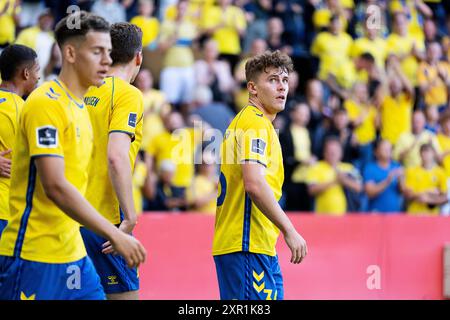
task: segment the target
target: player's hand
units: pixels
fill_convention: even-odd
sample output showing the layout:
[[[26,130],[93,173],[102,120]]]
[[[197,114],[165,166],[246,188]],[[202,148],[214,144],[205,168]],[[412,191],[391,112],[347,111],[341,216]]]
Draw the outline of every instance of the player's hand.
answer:
[[[139,241],[130,235],[118,230],[116,235],[111,241],[110,251],[106,253],[107,247],[101,251],[106,254],[112,252],[120,255],[126,260],[127,264],[130,268],[137,267],[142,263],[145,262],[146,256],[147,254],[145,249]]]
[[[10,178],[11,170],[11,160],[4,157],[6,155],[11,153],[13,151],[10,149],[0,153],[0,177],[9,178]]]
[[[291,251],[292,256],[290,262],[296,264],[297,264],[301,263],[308,253],[306,241],[304,239],[297,231],[293,230],[294,231],[289,232],[284,235],[285,241]]]

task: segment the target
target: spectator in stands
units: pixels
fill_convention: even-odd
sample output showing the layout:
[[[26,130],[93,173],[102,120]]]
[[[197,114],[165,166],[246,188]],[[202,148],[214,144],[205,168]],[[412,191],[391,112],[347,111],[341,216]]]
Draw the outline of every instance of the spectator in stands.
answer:
[[[414,89],[411,84],[402,71],[397,56],[389,56],[387,62],[387,87],[380,91],[380,96],[377,100],[380,104],[379,106],[380,112],[381,137],[390,141],[392,145],[396,144],[400,135],[411,131],[411,119],[414,97]]]
[[[354,82],[355,75],[349,72],[352,62],[349,57],[349,55],[353,40],[348,34],[343,31],[342,22],[339,15],[333,15],[330,19],[328,30],[319,33],[312,44],[310,51],[312,55],[319,58],[319,67],[318,78],[324,81],[334,81],[340,86],[346,89],[350,88],[352,83]]]
[[[436,41],[440,43],[442,39],[441,35],[437,32],[437,28],[435,23],[433,19],[427,19],[424,21],[423,28],[425,39],[425,43],[426,47],[429,43]]]
[[[218,185],[218,179],[216,159],[212,153],[205,151],[203,154],[202,161],[198,166],[198,172],[195,176],[192,184],[188,191],[187,199],[190,210],[200,213],[214,215],[216,211],[216,204]]]
[[[286,197],[286,202],[285,209],[289,211],[312,211],[312,200],[309,195],[306,183],[306,177],[308,169],[316,162],[316,158],[311,151],[311,139],[307,127],[310,117],[310,111],[308,106],[304,103],[296,103],[289,111],[290,121],[290,125],[286,126],[280,135],[280,143],[282,148],[283,158],[283,162],[285,177],[283,186]]]
[[[177,14],[174,20],[167,19],[162,23],[159,44],[159,48],[164,54],[163,68],[161,73],[160,82],[160,87],[166,96],[169,102],[177,107],[181,104],[186,104],[192,102],[192,95],[195,86],[194,63],[194,56],[192,50],[192,43],[198,36],[197,27],[186,18],[188,4],[188,0],[180,0],[177,4]]]
[[[445,61],[441,61],[442,55],[442,49],[440,43],[435,41],[428,44],[426,51],[426,55],[427,59],[420,64],[417,74],[417,78],[420,91],[424,98],[425,106],[436,105],[441,110],[446,109],[448,102],[448,87],[450,87],[450,64]]]
[[[448,191],[450,188],[450,113],[446,110],[441,116],[439,120],[440,126],[440,131],[437,135],[437,139],[439,146],[441,150],[441,154],[439,154],[439,161],[444,170],[446,174]],[[450,204],[446,203],[443,207],[441,211],[447,215],[450,214]],[[450,193],[449,191],[448,196],[450,200]]]
[[[16,25],[19,25],[20,18],[19,14],[20,10],[20,0],[4,0],[0,2],[0,52],[9,45],[14,43],[15,37],[15,33]]]
[[[157,39],[159,32],[160,27],[159,20],[152,16],[154,9],[154,4],[153,0],[139,0],[139,15],[132,18],[130,23],[134,24],[141,28],[143,33],[142,42],[144,48],[148,48],[152,50],[157,47]]]
[[[376,137],[376,133],[378,126],[378,116],[377,109],[369,103],[368,88],[366,84],[362,83],[355,83],[353,90],[352,99],[347,99],[344,103],[344,107],[347,111],[353,130],[357,144],[358,152],[358,159],[355,159],[354,164],[358,166],[359,170],[362,172],[366,164],[373,160],[373,151],[372,144]]]
[[[284,30],[283,21],[277,17],[273,17],[268,20],[267,25],[268,23],[267,30],[267,40],[268,48],[273,51],[275,50],[279,50],[288,55],[292,55],[293,49],[285,40],[283,36]]]
[[[53,80],[57,78],[60,72],[62,65],[62,56],[61,51],[59,47],[56,42],[52,45],[51,51],[50,58],[48,63],[44,69],[44,81],[49,81]]]
[[[29,47],[35,50],[38,56],[38,60],[40,65],[44,67],[40,69],[40,78],[44,81],[44,76],[45,66],[47,66],[50,61],[52,54],[52,50],[55,42],[53,32],[54,17],[51,11],[47,9],[47,10],[41,12],[38,18],[38,25],[30,27],[20,32],[15,43],[24,45]]]
[[[242,9],[232,4],[232,0],[218,0],[218,5],[210,6],[206,7],[202,16],[202,26],[206,34],[216,40],[221,58],[228,61],[232,70],[233,70],[237,63],[242,50],[240,43],[241,39],[245,34],[247,24],[244,12]]]
[[[20,23],[16,25],[21,28],[24,28],[36,25],[38,21],[38,18],[42,11],[45,11],[46,3],[50,1],[38,0],[21,0],[20,19]]]
[[[436,152],[440,153],[440,148],[435,134],[425,129],[426,122],[424,113],[420,110],[416,110],[413,115],[412,122],[412,132],[404,132],[399,138],[394,148],[394,159],[400,163],[406,168],[420,166],[421,162],[420,147],[425,144],[431,144]]]
[[[205,86],[198,86],[195,90],[193,103],[192,114],[200,116],[201,119],[208,124],[213,128],[219,130],[223,136],[226,130],[234,116],[234,114],[227,105],[219,102],[214,102],[212,93],[209,87]],[[217,143],[219,141],[213,141]]]
[[[186,193],[186,189],[191,185],[194,175],[194,156],[202,138],[202,133],[196,132],[194,128],[186,127],[182,116],[179,112],[171,111],[163,120],[166,131],[155,136],[149,144],[146,150],[149,157],[147,161],[150,171],[160,167],[162,161],[169,160],[176,164],[173,180],[173,197],[185,199]]]
[[[272,0],[257,0],[255,1],[249,1],[244,4],[243,8],[244,8],[248,26],[246,32],[243,43],[243,51],[246,52],[250,51],[251,45],[255,39],[266,39],[267,35],[267,20],[271,17],[272,11]]]
[[[440,206],[444,204],[448,201],[447,194],[447,179],[444,170],[436,164],[436,153],[431,144],[425,143],[420,148],[420,152],[421,164],[406,169],[405,174],[405,195],[408,201],[408,205],[407,210],[408,214],[418,214],[439,215],[440,211]]]
[[[368,208],[368,212],[393,213],[397,213],[403,211],[403,198],[402,193],[404,172],[400,164],[392,160],[392,146],[389,141],[380,139],[375,142],[375,153],[376,161],[371,162],[365,167],[363,172],[364,186],[365,191],[369,199]]]
[[[218,55],[219,57],[217,42],[212,39],[208,39],[203,46],[203,59],[195,61],[194,67],[196,82],[197,86],[203,85],[207,86],[211,89],[213,96],[213,101],[226,103],[232,105],[232,93],[235,85],[233,77],[231,73],[230,66],[226,61],[218,60]]]
[[[146,150],[148,146],[155,136],[165,131],[164,125],[162,119],[170,112],[171,108],[164,94],[159,90],[153,88],[153,77],[151,73],[148,69],[141,68],[141,69],[136,78],[134,84],[142,92],[144,101],[144,113],[143,134],[141,146],[141,150]]]
[[[158,166],[158,178],[153,180],[153,186],[146,192],[147,203],[144,210],[153,211],[179,211],[186,206],[187,203],[185,197],[179,194],[173,184],[174,177],[176,169],[176,165],[171,160],[165,159]]]
[[[351,164],[347,163],[341,162],[342,156],[342,147],[338,138],[330,137],[325,141],[324,150],[324,160],[320,161],[308,170],[306,181],[310,195],[315,197],[315,207],[314,209],[315,213],[341,216],[345,214],[349,208],[346,194],[358,193],[362,191],[362,185],[359,173]]]
[[[400,61],[402,71],[406,77],[406,78],[410,80],[413,87],[417,85],[416,77],[418,65],[417,59],[422,60],[424,57],[424,41],[416,38],[408,29],[408,21],[404,12],[396,12],[393,16],[393,32],[386,38],[388,54],[393,54],[397,56]]]
[[[334,137],[339,140],[342,151],[342,161],[350,163],[354,160],[358,158],[358,147],[356,141],[355,135],[349,127],[349,119],[347,111],[345,108],[340,108],[334,112],[332,119],[331,126],[327,128],[322,127],[320,131],[317,132],[315,142],[318,146],[314,148],[319,151],[316,157],[321,158],[325,154],[324,149],[325,148],[324,143],[325,140],[330,137]]]
[[[439,112],[438,107],[434,105],[431,105],[426,107],[424,111],[426,119],[426,122],[425,129],[431,132],[436,135],[440,131],[439,118]]]
[[[111,24],[119,22],[127,22],[126,15],[126,11],[123,5],[118,2],[118,0],[96,0],[91,9],[91,12],[100,16],[107,20]]]
[[[310,133],[310,136],[314,139],[317,130],[323,123],[325,115],[324,114],[325,109],[324,106],[324,91],[323,86],[321,81],[317,79],[310,79],[306,84],[305,101],[309,108],[311,113],[310,120],[308,124],[308,129]]]

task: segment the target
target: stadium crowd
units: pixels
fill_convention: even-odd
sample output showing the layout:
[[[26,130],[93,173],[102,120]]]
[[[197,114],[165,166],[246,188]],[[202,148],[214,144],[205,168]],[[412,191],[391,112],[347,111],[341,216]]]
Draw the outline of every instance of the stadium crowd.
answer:
[[[144,98],[144,123],[142,147],[135,165],[134,180],[136,207],[144,211],[193,211],[214,214],[218,183],[217,155],[211,147],[225,132],[230,121],[247,103],[245,64],[248,58],[269,50],[279,50],[292,56],[296,71],[290,75],[286,108],[275,121],[283,151],[285,178],[282,205],[286,210],[314,212],[318,214],[342,215],[351,212],[399,213],[439,215],[450,215],[448,202],[450,191],[450,2],[438,0],[394,0],[390,1],[356,0],[122,0],[47,0],[0,0],[0,50],[13,43],[27,45],[37,51],[42,81],[56,78],[61,66],[61,56],[53,36],[54,23],[66,15],[71,5],[96,13],[111,22],[129,21],[143,30],[144,64],[133,85],[142,91]]]

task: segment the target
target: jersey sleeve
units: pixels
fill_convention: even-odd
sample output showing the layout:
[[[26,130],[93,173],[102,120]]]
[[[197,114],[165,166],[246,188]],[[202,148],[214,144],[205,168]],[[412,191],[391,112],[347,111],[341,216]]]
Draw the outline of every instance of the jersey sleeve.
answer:
[[[32,99],[33,100],[27,102],[29,103],[28,110],[24,110],[20,125],[27,138],[30,157],[44,155],[64,157],[64,135],[65,131],[68,126],[68,121],[63,109],[61,108],[59,104],[49,99],[42,98]]]
[[[238,162],[240,163],[247,162],[256,162],[267,167],[269,156],[269,149],[271,142],[270,134],[271,134],[270,128],[266,125],[264,119],[255,114],[248,114],[248,117],[239,119],[238,123],[235,129],[236,142]]]
[[[133,141],[136,133],[137,124],[141,121],[143,121],[143,96],[138,90],[134,90],[130,88],[119,90],[121,91],[114,95],[113,108],[111,113],[111,117],[109,129],[109,133],[114,132],[122,132],[128,134]]]

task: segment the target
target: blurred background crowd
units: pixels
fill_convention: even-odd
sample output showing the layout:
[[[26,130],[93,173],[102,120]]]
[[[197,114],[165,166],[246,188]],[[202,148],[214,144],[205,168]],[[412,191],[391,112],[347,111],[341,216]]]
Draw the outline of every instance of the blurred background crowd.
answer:
[[[278,130],[283,151],[285,177],[283,198],[279,202],[286,210],[335,215],[342,215],[353,212],[364,213],[449,215],[450,209],[448,204],[450,173],[450,114],[449,107],[450,73],[450,1],[434,0],[216,0],[0,0],[0,50],[12,43],[24,44],[36,50],[41,67],[41,80],[52,80],[58,73],[62,59],[53,37],[53,26],[75,6],[102,16],[111,22],[129,21],[143,29],[144,63],[134,85],[142,91],[144,98],[144,139],[134,175],[136,205],[141,212],[162,211],[181,213],[189,210],[214,215],[218,184],[218,163],[208,147],[215,140],[208,132],[213,128],[223,134],[234,115],[247,105],[245,62],[251,57],[267,50],[280,50],[293,58],[296,71],[290,75],[286,110],[277,116],[274,125]]]

